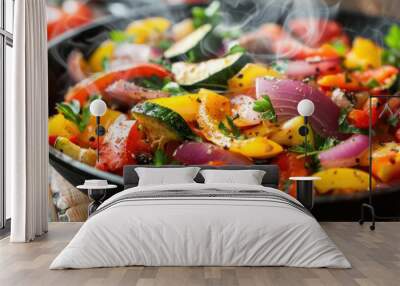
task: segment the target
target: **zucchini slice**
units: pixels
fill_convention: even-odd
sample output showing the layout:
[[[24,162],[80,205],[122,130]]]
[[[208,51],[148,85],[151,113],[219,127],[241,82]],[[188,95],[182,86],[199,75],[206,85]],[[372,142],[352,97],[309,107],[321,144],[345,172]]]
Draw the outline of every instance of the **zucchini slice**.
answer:
[[[190,89],[205,88],[219,90],[227,89],[227,81],[239,72],[245,65],[251,61],[250,57],[241,51],[227,56],[198,63],[192,63],[180,62],[172,64],[172,71],[175,77],[177,83],[185,88]]]
[[[147,135],[150,139],[161,147],[166,143],[170,141],[181,141],[185,139],[194,140],[198,140],[198,138],[192,131],[183,118],[173,110],[151,102],[144,102],[133,107],[132,112],[133,115],[145,129]]]
[[[171,60],[189,60],[193,62],[203,60],[215,55],[220,48],[222,44],[222,40],[213,33],[213,26],[209,24],[205,24],[194,31],[181,40],[172,45],[169,49],[164,52],[164,57]]]

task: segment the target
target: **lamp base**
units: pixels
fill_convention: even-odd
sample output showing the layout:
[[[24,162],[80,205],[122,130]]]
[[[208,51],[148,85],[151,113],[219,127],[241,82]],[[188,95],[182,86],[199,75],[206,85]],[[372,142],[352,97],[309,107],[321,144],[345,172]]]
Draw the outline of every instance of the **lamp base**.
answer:
[[[376,212],[374,206],[369,203],[363,203],[361,206],[361,219],[359,220],[359,224],[362,225],[367,221],[365,218],[365,209],[369,210],[371,215],[371,221],[370,230],[375,230],[375,223],[378,221],[400,221],[400,217],[383,217],[376,215]]]
[[[370,204],[366,203],[363,203],[361,207],[361,219],[359,220],[359,224],[362,225],[366,221],[365,218],[365,211],[363,210],[367,209],[370,211],[371,215],[371,220],[372,224],[370,226],[370,230],[375,230],[375,226],[376,218],[375,211],[374,207]]]

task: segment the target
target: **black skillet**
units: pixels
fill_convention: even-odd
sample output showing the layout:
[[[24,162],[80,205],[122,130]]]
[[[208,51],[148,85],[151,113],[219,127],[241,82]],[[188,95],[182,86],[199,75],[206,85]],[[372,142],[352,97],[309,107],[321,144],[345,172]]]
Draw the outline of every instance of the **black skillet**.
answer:
[[[162,15],[174,21],[178,21],[190,15],[191,7],[186,5],[169,6],[167,13],[164,6],[137,8],[127,16],[121,17],[110,16],[99,20],[87,26],[70,31],[51,41],[48,48],[49,62],[49,115],[53,115],[55,111],[55,104],[63,100],[66,91],[72,83],[67,75],[65,62],[70,52],[74,49],[79,49],[88,57],[100,43],[108,38],[109,31],[116,29],[123,29],[134,19],[140,19],[145,17]],[[106,179],[111,183],[119,185],[118,191],[122,189],[122,177],[101,171],[72,159],[50,146],[49,158],[51,165],[73,185],[80,185],[85,179],[94,178]],[[369,16],[358,13],[345,11],[340,11],[335,19],[343,25],[347,33],[352,37],[357,35],[370,38],[382,44],[382,36],[395,21],[391,19]],[[319,219],[329,219],[333,217],[337,219],[350,220],[357,219],[359,210],[356,206],[366,199],[366,192],[349,196],[326,196],[317,198],[316,206],[313,211]],[[397,187],[376,192],[375,198],[377,202],[381,201],[382,207],[377,209],[389,215],[400,212],[400,207],[397,202],[400,202],[400,195]],[[250,11],[251,7],[246,7],[245,3],[238,8],[228,11],[236,19],[242,19],[248,15],[244,11]],[[255,18],[249,23],[261,23],[260,19]],[[264,15],[263,22],[271,21]],[[275,15],[273,10],[270,15]]]

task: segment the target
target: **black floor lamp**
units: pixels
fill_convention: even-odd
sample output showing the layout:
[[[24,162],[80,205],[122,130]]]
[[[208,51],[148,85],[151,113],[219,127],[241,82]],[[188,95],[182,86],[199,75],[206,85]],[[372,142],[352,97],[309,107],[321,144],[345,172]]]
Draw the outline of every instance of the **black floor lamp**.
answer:
[[[97,99],[93,101],[92,101],[90,105],[90,112],[92,115],[96,117],[96,125],[97,145],[97,162],[101,161],[100,160],[100,137],[105,135],[105,129],[101,124],[101,118],[105,113],[107,111],[107,107],[106,103],[102,100],[101,99]]]
[[[361,217],[359,221],[360,225],[361,225],[366,221],[365,216],[365,210],[369,211],[371,215],[371,222],[370,229],[375,231],[375,221],[400,221],[400,217],[386,217],[378,216],[373,205],[373,199],[372,194],[373,190],[372,177],[372,156],[373,148],[372,139],[374,130],[372,124],[372,108],[373,102],[372,102],[374,98],[382,99],[393,98],[400,98],[400,95],[370,95],[369,98],[369,145],[368,149],[369,155],[368,154],[369,160],[369,186],[368,203],[363,203],[361,206]]]

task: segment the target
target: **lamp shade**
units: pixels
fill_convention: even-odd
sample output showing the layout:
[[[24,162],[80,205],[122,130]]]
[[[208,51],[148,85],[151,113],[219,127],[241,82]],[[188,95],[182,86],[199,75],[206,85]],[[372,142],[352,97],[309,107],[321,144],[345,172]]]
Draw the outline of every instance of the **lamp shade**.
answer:
[[[311,100],[307,99],[304,99],[300,101],[297,106],[298,113],[302,116],[311,116],[314,112],[315,108],[314,104]]]
[[[100,99],[95,99],[90,105],[90,113],[94,116],[103,116],[107,110],[107,106],[105,102],[104,101]]]

